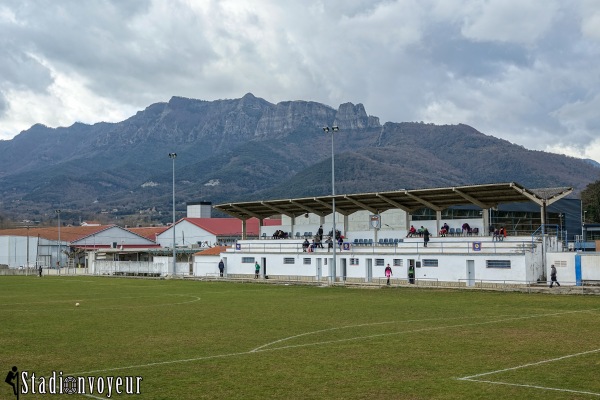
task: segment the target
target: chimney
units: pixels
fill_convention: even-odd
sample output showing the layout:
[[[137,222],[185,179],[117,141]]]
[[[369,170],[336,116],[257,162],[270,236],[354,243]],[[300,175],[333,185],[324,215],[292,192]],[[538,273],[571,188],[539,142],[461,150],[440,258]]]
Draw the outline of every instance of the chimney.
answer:
[[[187,202],[187,218],[211,218],[212,206],[212,202],[203,201],[198,202]]]

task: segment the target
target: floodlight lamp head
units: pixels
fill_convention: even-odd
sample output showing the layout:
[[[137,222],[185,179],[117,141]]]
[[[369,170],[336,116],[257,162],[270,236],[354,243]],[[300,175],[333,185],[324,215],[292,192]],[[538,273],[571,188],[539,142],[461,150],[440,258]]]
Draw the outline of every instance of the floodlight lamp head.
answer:
[[[337,126],[333,126],[332,129],[332,131],[336,132],[339,131],[339,127]]]
[[[324,132],[329,132],[330,128],[329,130],[329,127],[324,127],[322,128]]]
[[[172,158],[173,159],[177,157],[177,154],[175,153],[169,153],[169,158]]]

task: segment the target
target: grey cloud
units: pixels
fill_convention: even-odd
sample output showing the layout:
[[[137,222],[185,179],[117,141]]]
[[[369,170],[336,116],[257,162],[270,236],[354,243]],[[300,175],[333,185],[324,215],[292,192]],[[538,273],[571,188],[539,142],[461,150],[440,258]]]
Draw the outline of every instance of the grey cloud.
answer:
[[[379,116],[383,121],[418,121],[433,116],[436,123],[466,123],[483,132],[538,149],[562,139],[582,147],[596,138],[599,121],[593,110],[598,105],[595,97],[600,85],[597,69],[600,45],[582,36],[580,7],[555,2],[544,15],[543,24],[521,40],[518,30],[506,35],[497,35],[481,21],[473,21],[479,14],[464,1],[430,2],[375,1],[367,0],[284,2],[265,0],[255,3],[227,1],[140,0],[136,1],[104,0],[89,2],[77,0],[9,0],[0,5],[0,50],[8,56],[0,59],[0,93],[14,86],[45,94],[53,78],[48,68],[38,62],[36,56],[65,76],[72,76],[91,93],[110,103],[140,108],[179,95],[207,100],[237,97],[249,92],[273,102],[299,99],[317,101],[336,107],[343,102],[363,103],[369,114]],[[504,29],[514,29],[502,19],[489,11],[484,18]],[[17,24],[1,20],[2,6],[13,11]],[[464,26],[468,18],[477,31],[466,37]],[[535,16],[520,15],[520,21],[536,22]],[[524,14],[535,9],[536,5],[522,8]]]
[[[38,61],[13,44],[5,42],[0,42],[0,52],[3,56],[0,65],[0,87],[5,89],[10,88],[27,89],[35,91],[45,91],[53,80],[49,70]]]

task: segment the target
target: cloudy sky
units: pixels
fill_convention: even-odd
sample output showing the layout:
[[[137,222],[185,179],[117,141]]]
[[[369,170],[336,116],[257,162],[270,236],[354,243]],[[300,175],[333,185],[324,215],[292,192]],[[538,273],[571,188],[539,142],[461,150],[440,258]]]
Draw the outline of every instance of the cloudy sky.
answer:
[[[534,149],[592,158],[600,162],[600,0],[583,0],[235,0],[1,0],[0,11],[0,139],[9,139],[38,122],[51,127],[68,126],[75,122],[120,121],[155,102],[167,102],[172,95],[208,100],[242,97],[249,92],[268,101],[305,100],[321,102],[336,108],[343,102],[363,103],[368,114],[380,117],[381,122],[425,121],[440,124],[466,123],[484,133]]]

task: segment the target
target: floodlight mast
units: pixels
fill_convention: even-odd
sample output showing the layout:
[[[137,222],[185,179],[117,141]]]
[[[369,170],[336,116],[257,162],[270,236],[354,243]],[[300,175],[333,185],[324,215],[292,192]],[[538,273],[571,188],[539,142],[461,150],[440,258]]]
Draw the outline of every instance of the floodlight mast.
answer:
[[[169,156],[172,160],[172,216],[173,220],[172,225],[173,232],[172,255],[173,259],[172,266],[172,275],[176,275],[176,238],[175,225],[176,221],[175,208],[175,160],[178,154],[174,153],[169,153]]]
[[[60,274],[60,270],[61,264],[60,265],[61,255],[62,246],[61,243],[61,227],[60,218],[61,210],[56,208],[55,212],[57,215],[58,220],[57,222],[58,228],[57,226],[58,232],[58,240],[57,261],[57,273]]]
[[[335,171],[334,148],[334,133],[339,131],[339,127],[337,126],[325,127],[322,128],[325,133],[331,132],[331,149],[332,167],[331,171],[332,191],[332,234],[333,254],[332,261],[331,270],[330,284],[334,284],[336,280],[336,248],[337,244],[336,229],[336,217],[335,194]]]

